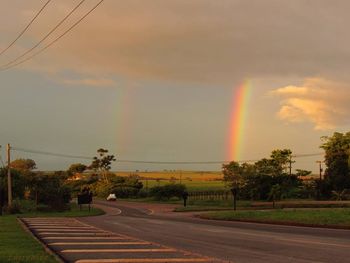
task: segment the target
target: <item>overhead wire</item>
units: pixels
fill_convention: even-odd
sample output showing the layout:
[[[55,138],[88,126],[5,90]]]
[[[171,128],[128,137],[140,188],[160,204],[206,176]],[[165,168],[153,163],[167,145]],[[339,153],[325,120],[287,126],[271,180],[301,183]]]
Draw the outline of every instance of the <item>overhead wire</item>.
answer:
[[[86,13],[78,20],[71,26],[60,35],[41,49],[34,53],[28,57],[18,62],[7,66],[2,68],[0,66],[0,71],[4,71],[12,68],[19,65],[24,63],[29,60],[35,57],[43,52],[54,44],[67,34],[73,29],[80,23],[102,3],[105,0],[100,0],[97,4]],[[16,62],[18,60],[17,58]],[[86,0],[81,0],[84,1]]]
[[[138,160],[133,160],[121,159],[116,162],[123,163],[146,164],[157,164],[162,165],[166,164],[179,165],[202,164],[220,164],[229,163],[232,161],[152,161]],[[27,149],[23,148],[13,147],[11,149],[15,151],[36,154],[54,156],[58,157],[79,159],[92,160],[93,158],[91,157],[79,155],[75,155],[60,153],[36,150]],[[299,158],[317,156],[323,155],[323,153],[312,153],[308,154],[298,154],[291,156],[294,158]],[[254,160],[242,160],[236,162],[243,163],[256,162],[260,160],[258,159]]]
[[[19,34],[9,45],[0,52],[0,56],[13,46],[17,41],[17,40],[21,38],[22,36],[29,28],[36,19],[42,12],[45,8],[52,0],[48,0],[35,15],[22,31]]]
[[[81,0],[63,19],[59,21],[59,23],[54,26],[44,37],[29,49],[14,59],[7,63],[0,66],[0,69],[5,68],[16,62],[31,52],[35,49],[42,43],[53,33],[78,9],[86,0]]]
[[[31,153],[34,154],[47,155],[59,157],[67,158],[82,159],[86,159],[91,160],[94,158],[90,157],[77,155],[73,155],[67,154],[57,153],[45,151],[33,150],[21,148],[13,147],[10,148],[13,150],[19,152]]]

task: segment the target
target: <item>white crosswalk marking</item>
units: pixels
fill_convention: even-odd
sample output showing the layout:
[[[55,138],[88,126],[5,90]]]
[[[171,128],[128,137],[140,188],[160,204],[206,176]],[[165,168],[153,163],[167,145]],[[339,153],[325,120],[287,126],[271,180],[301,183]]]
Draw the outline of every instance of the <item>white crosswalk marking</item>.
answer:
[[[23,218],[21,219],[30,230],[44,243],[53,251],[61,256],[66,262],[89,263],[162,263],[173,263],[220,262],[220,261],[183,252],[173,248],[168,248],[164,246],[114,233],[93,227],[86,224],[82,223],[75,219],[61,218]]]

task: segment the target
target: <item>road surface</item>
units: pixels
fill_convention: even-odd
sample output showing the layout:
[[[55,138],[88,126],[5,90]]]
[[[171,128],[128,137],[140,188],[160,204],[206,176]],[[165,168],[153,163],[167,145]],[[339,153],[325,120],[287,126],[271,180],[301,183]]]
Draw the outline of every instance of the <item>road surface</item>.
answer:
[[[350,230],[345,230],[299,227],[249,223],[216,221],[194,218],[193,214],[172,212],[174,205],[148,204],[118,201],[114,202],[98,201],[94,204],[106,210],[107,214],[102,216],[83,218],[78,220],[94,226],[106,230],[161,244],[165,246],[188,251],[209,257],[231,262],[242,263],[268,262],[272,263],[289,262],[303,263],[310,262],[350,262]]]

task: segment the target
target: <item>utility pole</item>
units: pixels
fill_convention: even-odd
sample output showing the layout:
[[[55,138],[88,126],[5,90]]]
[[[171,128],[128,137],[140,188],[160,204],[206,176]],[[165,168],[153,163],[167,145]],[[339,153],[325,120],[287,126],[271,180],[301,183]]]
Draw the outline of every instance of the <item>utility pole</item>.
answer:
[[[289,163],[289,174],[291,177],[292,173],[292,156],[290,156]]]
[[[4,192],[2,180],[3,181],[0,177],[0,216],[2,216],[2,212],[4,203]],[[2,161],[1,152],[0,153],[0,157],[2,163]],[[1,150],[1,144],[0,146],[0,152]]]
[[[8,181],[8,206],[11,207],[12,203],[12,184],[11,171],[10,167],[11,159],[10,152],[11,148],[10,144],[7,144],[7,159],[8,167],[7,171]]]
[[[323,161],[317,161],[315,162],[319,164],[319,174],[320,178],[319,178],[321,182],[322,178],[322,174],[323,170],[322,165]]]

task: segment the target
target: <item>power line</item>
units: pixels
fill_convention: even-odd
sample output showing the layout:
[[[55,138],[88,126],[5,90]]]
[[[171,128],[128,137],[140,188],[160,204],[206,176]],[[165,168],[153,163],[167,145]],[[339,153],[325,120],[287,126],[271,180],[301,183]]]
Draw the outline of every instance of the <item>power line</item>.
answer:
[[[0,52],[0,56],[4,53],[15,44],[15,43],[28,29],[31,25],[41,13],[45,8],[52,0],[48,0],[41,8],[32,19],[27,25],[19,34],[7,47]]]
[[[204,164],[220,164],[229,163],[232,161],[155,161],[135,160],[131,160],[121,159],[116,162],[123,163],[146,164],[155,164],[164,165],[168,164],[177,165]],[[92,160],[93,158],[91,157],[79,155],[75,155],[60,153],[36,150],[26,149],[22,148],[12,147],[11,149],[15,151],[35,154],[55,156],[58,157],[79,159]],[[291,156],[295,158],[300,158],[323,155],[323,153],[312,153],[308,154],[298,154]],[[247,163],[256,162],[260,160],[261,159],[258,159],[254,160],[241,160],[236,162],[243,163]]]
[[[104,0],[100,0],[98,3],[83,16],[70,27],[55,39],[48,44],[46,46],[34,53],[30,56],[16,63],[3,68],[0,68],[0,71],[4,71],[12,68],[19,65],[24,63],[29,60],[40,54],[50,47],[58,41],[68,33],[74,28],[82,21],[99,6]]]
[[[32,153],[33,154],[47,155],[59,157],[67,158],[82,159],[86,159],[91,160],[94,158],[90,157],[77,155],[64,154],[60,153],[49,152],[45,151],[33,150],[21,148],[13,147],[11,149],[18,152]]]
[[[63,19],[59,21],[59,23],[54,26],[42,39],[29,49],[23,53],[19,56],[9,62],[5,64],[0,66],[1,69],[10,66],[17,61],[25,56],[36,48],[47,39],[50,35],[56,31],[58,27],[60,27],[74,12],[87,0],[81,0]]]

